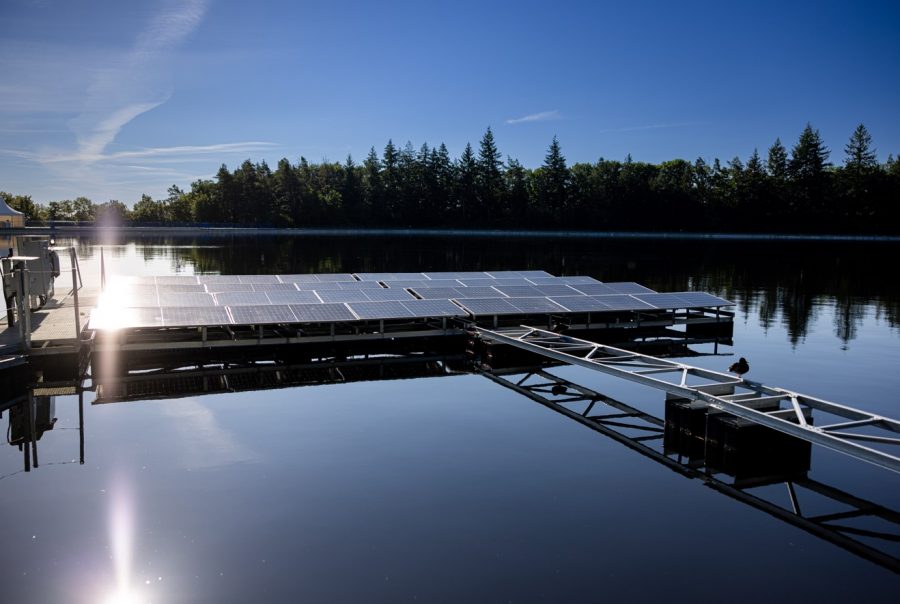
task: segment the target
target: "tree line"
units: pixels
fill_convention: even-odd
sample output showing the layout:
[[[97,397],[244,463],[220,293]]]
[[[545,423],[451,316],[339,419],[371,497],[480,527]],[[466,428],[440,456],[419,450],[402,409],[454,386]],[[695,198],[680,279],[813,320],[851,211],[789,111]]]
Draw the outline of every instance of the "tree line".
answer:
[[[233,171],[223,164],[213,179],[196,180],[187,192],[173,184],[166,198],[155,200],[146,194],[130,208],[115,199],[98,205],[84,197],[38,205],[27,195],[1,194],[30,221],[68,221],[147,224],[203,224],[282,227],[382,227],[676,231],[853,233],[900,234],[900,161],[892,156],[880,164],[868,130],[860,123],[845,146],[845,161],[838,166],[829,162],[830,153],[818,131],[808,123],[789,152],[778,138],[762,156],[757,149],[745,160],[736,157],[726,162],[676,159],[655,164],[625,159],[568,165],[556,136],[550,144],[542,165],[531,170],[509,156],[504,161],[489,127],[476,150],[468,143],[460,156],[452,159],[445,144],[397,147],[390,139],[380,155],[372,148],[361,164],[349,156],[343,163],[280,160],[274,170],[264,162],[245,161]]]

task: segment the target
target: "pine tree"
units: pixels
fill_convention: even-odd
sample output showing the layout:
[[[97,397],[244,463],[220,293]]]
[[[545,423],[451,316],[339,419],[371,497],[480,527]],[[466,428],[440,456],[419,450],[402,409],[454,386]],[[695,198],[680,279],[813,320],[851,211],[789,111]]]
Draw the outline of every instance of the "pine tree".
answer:
[[[570,177],[570,173],[567,167],[565,158],[562,154],[557,135],[553,137],[541,169],[541,189],[542,203],[552,215],[554,222],[558,223],[562,222],[563,216],[568,200],[568,192]]]
[[[810,181],[820,178],[829,164],[828,159],[830,152],[825,146],[819,134],[818,130],[814,130],[811,125],[807,124],[792,151],[791,159],[788,165],[789,173],[795,180],[804,181]]]
[[[768,150],[767,166],[768,174],[778,181],[786,181],[788,173],[788,161],[786,149],[781,142],[779,137]]]
[[[477,164],[471,144],[467,143],[465,148],[457,163],[456,173],[457,177],[457,206],[460,217],[464,225],[469,225],[471,220],[477,216],[476,202],[477,202],[476,190]]]
[[[859,124],[854,131],[848,143],[845,147],[846,158],[845,165],[847,169],[857,173],[862,173],[873,169],[878,166],[876,150],[871,148],[872,142],[871,136],[866,128],[863,124]]]
[[[503,213],[501,208],[502,192],[503,186],[501,168],[501,155],[496,146],[491,128],[489,126],[480,143],[480,148],[477,163],[477,184],[479,203],[490,223],[499,223]]]

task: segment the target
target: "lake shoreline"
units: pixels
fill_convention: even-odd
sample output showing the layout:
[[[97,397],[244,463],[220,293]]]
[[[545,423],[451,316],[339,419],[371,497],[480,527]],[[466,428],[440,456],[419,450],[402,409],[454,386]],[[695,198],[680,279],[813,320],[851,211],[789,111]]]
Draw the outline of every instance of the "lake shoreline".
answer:
[[[638,231],[581,231],[559,230],[546,231],[481,229],[369,228],[299,228],[237,227],[144,227],[72,226],[66,225],[51,227],[30,227],[3,229],[2,234],[15,235],[100,236],[104,235],[165,236],[255,236],[264,235],[286,237],[313,237],[317,236],[338,237],[372,236],[377,237],[467,237],[475,238],[594,239],[737,240],[756,241],[831,241],[900,243],[900,236],[882,235],[742,233],[662,232]]]

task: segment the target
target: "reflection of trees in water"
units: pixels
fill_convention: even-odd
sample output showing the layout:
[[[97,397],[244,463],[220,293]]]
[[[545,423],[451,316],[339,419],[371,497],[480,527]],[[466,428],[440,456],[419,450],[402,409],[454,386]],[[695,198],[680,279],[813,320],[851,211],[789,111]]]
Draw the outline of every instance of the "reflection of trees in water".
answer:
[[[877,318],[896,328],[900,327],[900,283],[886,277],[877,259],[897,256],[897,244],[866,242],[703,241],[670,239],[620,239],[538,238],[317,236],[307,237],[259,235],[249,236],[174,238],[168,236],[133,239],[145,259],[171,258],[172,271],[191,265],[196,272],[219,272],[227,274],[364,272],[408,272],[460,270],[542,269],[557,274],[587,274],[605,281],[636,280],[660,291],[703,290],[731,299],[738,303],[738,312],[756,318],[765,331],[780,321],[794,346],[804,339],[821,306],[833,306],[835,334],[845,345],[854,339],[869,307],[874,307]]]

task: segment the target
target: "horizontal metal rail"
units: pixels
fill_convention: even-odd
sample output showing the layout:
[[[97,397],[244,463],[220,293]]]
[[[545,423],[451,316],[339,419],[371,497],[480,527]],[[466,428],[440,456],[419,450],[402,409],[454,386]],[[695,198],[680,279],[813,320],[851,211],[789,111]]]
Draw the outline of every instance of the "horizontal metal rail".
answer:
[[[566,363],[585,367],[660,390],[693,402],[698,406],[721,411],[820,445],[900,473],[900,457],[884,451],[865,446],[860,441],[896,446],[900,444],[900,422],[880,415],[777,387],[771,387],[735,376],[575,338],[536,328],[524,326],[499,332],[477,327],[478,333],[486,340],[509,345]],[[849,421],[814,427],[807,419],[810,408],[844,418]],[[882,435],[841,432],[848,428],[863,426],[881,431]],[[781,409],[781,403],[788,404],[787,409]]]
[[[745,481],[730,483],[720,477],[702,461],[698,463],[680,460],[646,443],[654,441],[659,445],[660,434],[666,426],[664,421],[627,404],[538,368],[534,367],[482,372],[487,378],[622,444],[639,453],[688,478],[700,480],[707,486],[736,500],[767,513],[844,549],[900,574],[900,560],[892,554],[891,547],[898,539],[900,524],[900,513],[800,474],[792,472],[766,479],[757,484]],[[835,507],[847,511],[815,516],[804,515],[800,504],[802,492],[811,492],[828,501]],[[790,507],[785,507],[755,487],[781,483],[787,487]],[[872,519],[872,527],[882,530],[868,530],[836,524],[837,519],[863,517]],[[638,432],[638,436],[630,435],[622,430]],[[866,537],[868,542],[861,541],[856,537]]]

